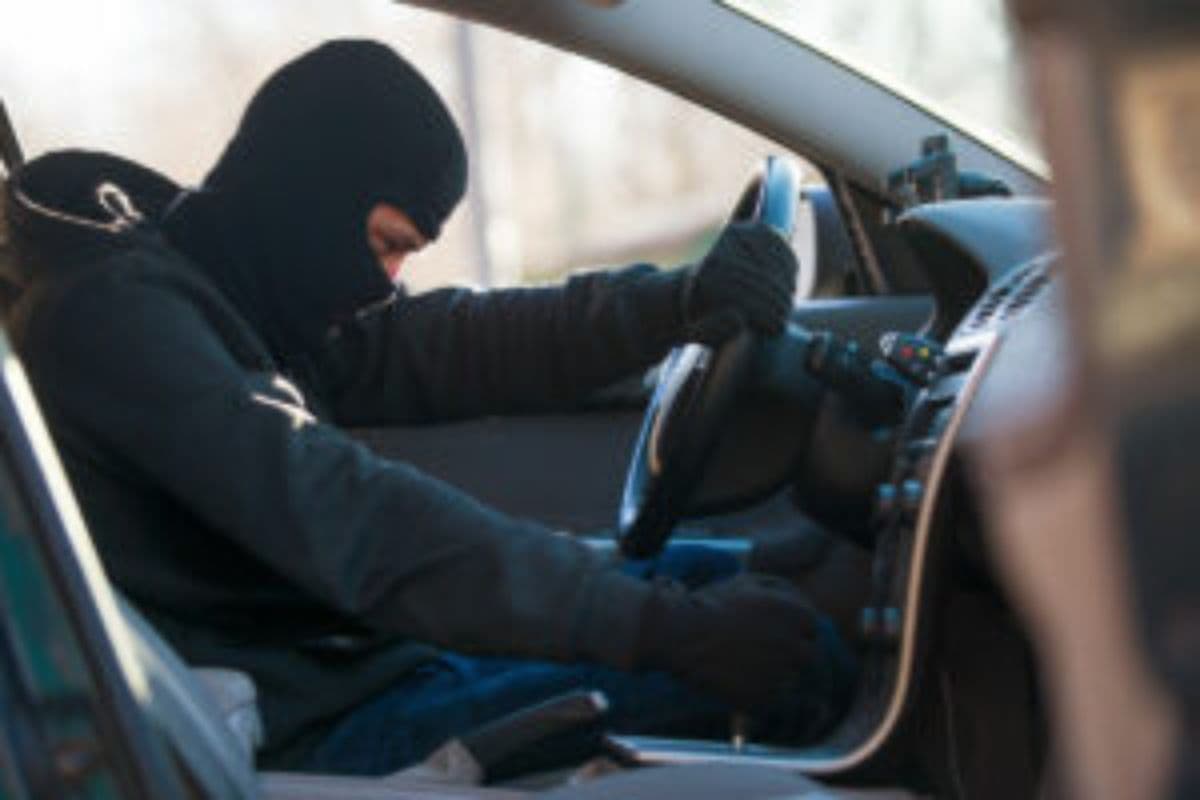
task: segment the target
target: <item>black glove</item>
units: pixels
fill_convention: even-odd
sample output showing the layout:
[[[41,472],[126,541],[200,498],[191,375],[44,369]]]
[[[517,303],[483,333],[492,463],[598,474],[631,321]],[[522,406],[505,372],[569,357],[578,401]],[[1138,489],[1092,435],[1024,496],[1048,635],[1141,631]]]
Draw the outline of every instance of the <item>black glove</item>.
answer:
[[[805,598],[784,580],[744,572],[732,578],[690,591],[674,581],[657,584],[644,612],[637,642],[637,667],[668,671],[698,689],[710,692],[742,712],[770,709],[796,688],[797,677],[808,673],[812,660],[823,657],[816,638],[815,614]]]
[[[826,559],[835,542],[833,535],[815,524],[803,524],[761,533],[751,538],[752,545],[746,560],[746,569],[753,572],[786,578],[794,582],[820,566]]]
[[[858,624],[861,609],[868,604],[872,583],[872,553],[813,524],[804,524],[794,528],[778,530],[756,536],[746,562],[747,570],[785,579],[834,622],[847,641],[852,640]]]
[[[689,324],[694,325],[723,312],[734,312],[755,331],[767,335],[777,335],[783,332],[792,308],[798,267],[794,252],[781,236],[764,223],[737,222],[726,226],[706,256],[699,263],[688,268],[688,277],[684,292],[684,313]]]

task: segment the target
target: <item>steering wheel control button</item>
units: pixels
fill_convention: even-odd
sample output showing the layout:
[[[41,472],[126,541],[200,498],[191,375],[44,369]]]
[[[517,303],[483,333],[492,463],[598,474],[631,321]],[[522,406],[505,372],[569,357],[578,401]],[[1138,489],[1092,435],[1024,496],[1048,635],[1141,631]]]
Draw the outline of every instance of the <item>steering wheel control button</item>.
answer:
[[[914,479],[907,479],[901,483],[899,491],[899,501],[900,507],[904,514],[911,519],[916,517],[919,512],[924,496],[924,486],[921,481]]]
[[[935,449],[938,443],[938,439],[934,437],[926,437],[918,439],[912,440],[905,443],[904,448],[905,454],[911,459],[918,459],[927,455]]]
[[[889,518],[897,507],[898,490],[894,484],[888,483],[876,486],[875,509],[877,517],[882,520]]]
[[[873,642],[878,640],[881,629],[881,615],[878,608],[872,607],[866,607],[861,610],[859,624],[859,632],[861,637],[864,642]]]
[[[948,373],[941,376],[939,380],[930,387],[928,394],[929,400],[945,403],[952,403],[961,393],[967,381],[967,376],[962,373]]]
[[[888,646],[897,643],[901,637],[903,625],[903,618],[899,608],[892,606],[881,607],[869,606],[861,609],[859,623],[859,633],[863,642],[868,644]]]
[[[904,446],[903,453],[908,465],[917,476],[922,478],[928,474],[938,443],[937,437],[926,437],[907,442]]]
[[[887,362],[898,372],[918,386],[927,386],[937,375],[942,359],[943,352],[940,344],[933,340],[912,334],[891,331],[880,338],[880,349]]]
[[[854,411],[862,421],[874,426],[890,426],[899,422],[908,406],[909,385],[906,376],[900,375],[886,363],[872,359],[854,340],[845,340],[829,332],[817,332],[808,335],[808,349],[805,366],[808,372],[838,394]]]
[[[899,609],[895,607],[890,606],[883,609],[880,615],[880,635],[883,640],[889,643],[894,643],[899,641],[902,630],[902,616]]]

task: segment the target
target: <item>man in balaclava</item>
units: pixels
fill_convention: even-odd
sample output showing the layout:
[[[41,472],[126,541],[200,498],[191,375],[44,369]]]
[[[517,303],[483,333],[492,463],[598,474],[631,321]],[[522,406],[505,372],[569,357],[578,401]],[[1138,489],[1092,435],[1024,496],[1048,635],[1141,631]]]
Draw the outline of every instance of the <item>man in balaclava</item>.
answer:
[[[370,246],[367,223],[374,205],[402,209],[420,242],[436,240],[443,223],[464,194],[467,175],[466,151],[453,119],[421,75],[383,46],[348,42],[328,45],[280,69],[254,94],[236,134],[204,182],[203,190],[183,197],[182,207],[170,216],[167,230],[172,241],[194,256],[283,361],[316,353],[331,326],[374,304],[392,299],[395,287]]]
[[[411,66],[381,44],[342,40],[321,46],[279,69],[256,93],[228,146],[201,186],[178,197],[158,223],[116,228],[100,265],[72,265],[69,278],[34,302],[27,360],[100,550],[116,582],[192,663],[238,667],[256,677],[266,726],[264,765],[381,774],[420,758],[447,737],[570,687],[597,687],[609,693],[615,727],[671,730],[712,720],[730,708],[790,711],[809,733],[830,722],[850,674],[832,626],[787,581],[740,570],[729,557],[710,553],[653,564],[659,580],[635,578],[575,539],[500,513],[409,466],[377,457],[334,427],[414,423],[533,409],[568,409],[597,389],[645,368],[696,331],[742,320],[761,332],[778,333],[788,314],[795,264],[789,247],[763,227],[733,224],[694,268],[665,272],[646,265],[574,277],[563,286],[478,292],[455,289],[398,297],[389,276],[406,253],[434,240],[465,189],[466,155],[458,130],[437,94]]]

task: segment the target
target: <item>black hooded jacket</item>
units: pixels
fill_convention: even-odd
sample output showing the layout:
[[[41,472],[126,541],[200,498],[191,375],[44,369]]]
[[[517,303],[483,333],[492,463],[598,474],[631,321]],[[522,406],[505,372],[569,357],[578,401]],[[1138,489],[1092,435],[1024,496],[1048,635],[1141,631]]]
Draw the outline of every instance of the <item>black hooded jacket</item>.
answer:
[[[396,203],[432,237],[461,192],[465,161],[448,115],[412,69],[379,45],[340,42],[313,52],[326,69],[349,69],[331,84],[345,95],[372,75],[383,86],[403,86],[407,102],[382,89],[368,100],[392,121],[363,132],[361,109],[340,100],[334,117],[360,125],[332,148],[313,135],[285,153],[265,118],[302,131],[315,121],[296,109],[297,88],[277,74],[254,99],[238,133],[202,188],[184,195],[159,175],[115,157],[83,152],[53,153],[28,163],[8,182],[8,212],[25,288],[7,320],[111,578],[193,663],[246,669],[258,682],[268,736],[265,763],[286,767],[338,715],[387,687],[439,648],[629,666],[646,586],[609,569],[583,545],[528,521],[515,520],[404,464],[380,459],[343,433],[341,426],[420,423],[485,414],[568,407],[595,389],[652,363],[683,335],[679,280],[645,266],[575,277],[562,286],[485,292],[450,289],[396,299],[366,250],[360,211],[379,198]],[[442,156],[411,162],[387,148],[412,125],[439,141],[452,134]],[[330,649],[329,635],[363,634],[372,645]],[[312,78],[310,53],[280,74]]]

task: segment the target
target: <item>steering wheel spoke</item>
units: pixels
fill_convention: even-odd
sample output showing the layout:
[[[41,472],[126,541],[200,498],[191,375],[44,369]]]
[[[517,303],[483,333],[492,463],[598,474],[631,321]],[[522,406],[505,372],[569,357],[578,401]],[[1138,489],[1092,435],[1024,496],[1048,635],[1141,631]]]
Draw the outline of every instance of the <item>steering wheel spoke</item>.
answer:
[[[632,557],[648,557],[659,552],[687,507],[688,501],[703,476],[704,469],[746,386],[754,381],[767,341],[744,329],[714,348],[694,343],[675,349],[668,357],[647,410],[627,474],[618,517],[618,536],[623,553]],[[793,160],[772,155],[748,185],[733,214],[734,220],[763,221],[790,242],[800,194],[800,170]]]

